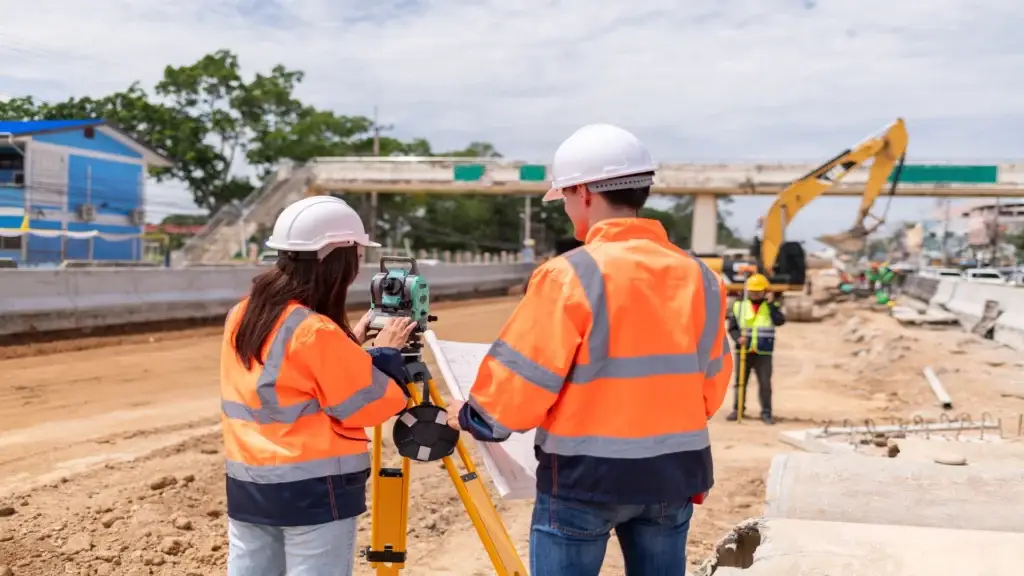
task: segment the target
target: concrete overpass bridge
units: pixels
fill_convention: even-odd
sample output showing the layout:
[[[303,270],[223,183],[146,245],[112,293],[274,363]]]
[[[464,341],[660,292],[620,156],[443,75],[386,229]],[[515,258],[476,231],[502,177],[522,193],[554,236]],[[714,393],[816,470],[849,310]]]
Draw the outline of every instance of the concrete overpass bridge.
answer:
[[[284,206],[306,195],[340,193],[401,194],[406,193],[523,195],[527,211],[532,200],[548,190],[549,166],[497,159],[420,157],[341,157],[336,158],[317,158],[300,167],[284,166],[260,189],[238,206],[227,207],[213,217],[208,226],[185,246],[186,259],[195,262],[207,262],[227,259],[238,250],[241,238],[251,236],[259,225],[271,225]],[[663,163],[655,177],[653,194],[694,196],[693,250],[710,253],[715,247],[717,212],[716,199],[723,196],[776,195],[792,181],[807,174],[820,165],[810,163]],[[904,166],[896,197],[1024,197],[1024,163],[958,165],[945,163],[915,163]],[[860,168],[824,194],[831,196],[860,196],[869,171]]]

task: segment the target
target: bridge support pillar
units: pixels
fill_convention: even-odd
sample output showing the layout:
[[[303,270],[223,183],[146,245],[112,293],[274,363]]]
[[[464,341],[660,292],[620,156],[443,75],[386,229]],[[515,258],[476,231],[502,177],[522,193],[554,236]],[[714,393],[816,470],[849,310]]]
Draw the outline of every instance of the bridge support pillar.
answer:
[[[694,196],[691,230],[691,250],[697,254],[712,254],[716,252],[718,223],[717,200],[716,196],[711,194],[698,194]]]

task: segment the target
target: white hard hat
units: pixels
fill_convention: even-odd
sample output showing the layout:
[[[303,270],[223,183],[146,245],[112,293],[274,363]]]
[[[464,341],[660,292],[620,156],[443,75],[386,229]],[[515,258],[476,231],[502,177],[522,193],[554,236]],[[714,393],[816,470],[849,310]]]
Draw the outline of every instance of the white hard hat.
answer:
[[[592,124],[580,128],[560,145],[555,154],[553,163],[551,188],[542,199],[546,202],[563,198],[562,189],[581,184],[589,184],[592,192],[598,193],[621,189],[635,188],[652,185],[654,179],[650,176],[638,176],[656,171],[656,166],[644,144],[631,133],[619,127],[607,124]]]
[[[286,252],[318,252],[321,259],[335,247],[356,245],[372,247],[377,247],[381,244],[371,242],[357,212],[341,199],[331,196],[311,196],[298,201],[288,206],[276,220],[272,235],[265,244],[268,248]]]

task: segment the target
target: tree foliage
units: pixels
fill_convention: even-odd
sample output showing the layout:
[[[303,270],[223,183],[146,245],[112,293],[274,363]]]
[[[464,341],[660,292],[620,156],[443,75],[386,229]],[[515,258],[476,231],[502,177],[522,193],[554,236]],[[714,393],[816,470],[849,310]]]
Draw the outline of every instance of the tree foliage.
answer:
[[[160,79],[149,93],[137,81],[122,91],[101,97],[72,97],[60,102],[42,102],[30,97],[14,98],[0,104],[0,119],[33,120],[103,118],[175,161],[174,167],[152,172],[158,180],[176,179],[187,184],[197,205],[211,212],[248,196],[283,160],[301,162],[324,156],[371,155],[374,151],[374,120],[360,115],[343,115],[306,104],[294,95],[305,75],[278,64],[268,72],[245,77],[236,54],[222,49],[185,66],[166,66]],[[379,194],[376,226],[378,235],[398,247],[407,239],[415,247],[446,250],[515,250],[522,246],[524,201],[522,197],[407,194]],[[435,151],[427,139],[417,138],[405,141],[381,135],[378,140],[380,155],[391,155],[502,158],[494,144],[473,141],[461,150]],[[532,202],[532,235],[542,249],[573,233],[559,203],[546,204]],[[645,209],[644,215],[661,220],[675,242],[688,247],[693,203],[683,197],[668,210]],[[346,199],[369,218],[368,194],[345,194]],[[734,244],[736,239],[720,219],[720,242]],[[255,173],[255,179],[243,176],[245,166]]]

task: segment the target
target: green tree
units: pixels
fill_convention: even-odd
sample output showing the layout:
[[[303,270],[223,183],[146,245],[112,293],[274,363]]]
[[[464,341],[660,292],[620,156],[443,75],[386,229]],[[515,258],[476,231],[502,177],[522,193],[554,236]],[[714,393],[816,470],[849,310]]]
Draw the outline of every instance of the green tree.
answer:
[[[246,197],[256,188],[248,179],[232,174],[244,158],[264,173],[269,169],[267,165],[275,161],[273,152],[267,152],[264,145],[272,147],[279,143],[275,136],[295,124],[303,110],[303,105],[293,97],[294,88],[302,79],[302,73],[276,65],[268,75],[258,74],[250,81],[243,79],[237,56],[229,51],[221,50],[205,56],[193,64],[179,67],[166,66],[162,80],[155,86],[155,93],[178,115],[192,119],[187,132],[180,135],[181,175],[190,188],[198,205],[213,210],[226,203]]]

